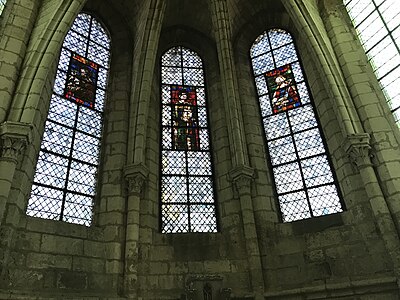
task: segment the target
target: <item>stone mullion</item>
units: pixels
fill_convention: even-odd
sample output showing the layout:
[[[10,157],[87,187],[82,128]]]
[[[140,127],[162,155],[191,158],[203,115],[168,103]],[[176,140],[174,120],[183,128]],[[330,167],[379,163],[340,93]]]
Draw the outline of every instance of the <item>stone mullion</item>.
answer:
[[[144,166],[130,165],[125,170],[125,176],[128,186],[128,196],[126,208],[125,237],[124,277],[123,280],[124,290],[124,294],[128,297],[136,299],[138,295],[138,262],[140,219],[140,206],[142,191],[143,187],[148,176],[148,170]]]
[[[393,263],[394,270],[397,277],[400,275],[400,244],[396,227],[387,204],[371,161],[371,148],[369,140],[370,136],[367,134],[359,134],[357,135],[352,135],[348,137],[345,144],[346,150],[351,160],[359,171],[371,208],[376,220],[376,222],[388,253]]]
[[[134,91],[131,97],[133,105],[131,106],[130,113],[131,119],[129,139],[128,150],[128,163],[141,164],[145,164],[146,142],[147,136],[148,118],[153,82],[154,71],[158,48],[159,38],[166,6],[166,1],[162,0],[153,0],[150,5],[149,12],[147,17],[145,31],[140,52],[136,59],[144,61],[141,69],[137,70],[140,77],[136,82],[137,86],[133,86]],[[134,103],[134,99],[138,99],[138,103]]]
[[[336,58],[332,52],[332,47],[325,42],[324,36],[326,36],[326,32],[322,31],[313,20],[305,4],[302,0],[288,0],[282,2],[292,19],[296,24],[298,28],[304,35],[308,42],[307,43],[310,47],[311,53],[317,55],[317,68],[321,68],[322,79],[327,91],[331,94],[332,107],[334,111],[344,138],[351,134],[363,132],[363,130],[356,111],[352,102],[346,100],[351,98],[347,89],[341,72],[338,68],[338,63]]]
[[[238,87],[234,62],[229,19],[227,8],[226,0],[210,0],[211,11],[215,37],[217,45],[217,49],[222,80],[221,84],[223,93],[224,105],[226,109],[226,117],[227,121],[230,146],[230,150],[232,157],[234,167],[249,164],[248,160],[247,149],[245,146],[245,135],[243,129],[243,122],[239,113],[240,108],[240,104],[238,92]]]

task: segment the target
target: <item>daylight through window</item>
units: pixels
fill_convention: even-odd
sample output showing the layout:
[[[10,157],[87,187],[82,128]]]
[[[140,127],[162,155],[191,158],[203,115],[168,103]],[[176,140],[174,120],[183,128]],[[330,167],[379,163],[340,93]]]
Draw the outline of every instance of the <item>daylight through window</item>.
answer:
[[[379,81],[397,123],[400,124],[400,63],[400,4],[398,0],[345,0],[344,2],[365,50],[375,74]]]
[[[287,222],[335,213],[343,211],[335,181],[312,104],[311,99],[291,35],[286,31],[279,29],[272,29],[258,37],[251,48],[250,53],[258,94],[268,151],[283,221]]]
[[[161,232],[166,233],[205,232],[217,232],[216,210],[213,187],[210,145],[203,66],[201,58],[193,51],[183,47],[173,47],[162,56],[161,67],[161,76],[162,114],[161,118],[162,130],[161,175]]]
[[[102,128],[103,112],[110,54],[110,40],[102,25],[94,18],[87,14],[81,13],[76,18],[64,41],[59,61],[58,68],[47,118],[32,189],[26,213],[30,216],[65,221],[90,226],[92,218],[92,211],[96,188],[97,175]]]

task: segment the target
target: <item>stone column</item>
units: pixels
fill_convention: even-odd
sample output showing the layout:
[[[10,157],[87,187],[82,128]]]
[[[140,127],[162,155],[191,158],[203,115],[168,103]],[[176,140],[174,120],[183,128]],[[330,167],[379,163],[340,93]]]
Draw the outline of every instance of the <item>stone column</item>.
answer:
[[[131,98],[129,138],[128,149],[128,163],[142,164],[145,162],[148,119],[149,108],[153,84],[153,79],[157,54],[159,41],[166,5],[166,0],[150,0],[148,10],[147,19],[142,20],[145,24],[143,32],[139,39],[138,53],[134,57],[134,67],[133,69],[134,79]]]
[[[247,257],[249,268],[250,278],[255,300],[264,299],[262,295],[264,291],[264,283],[261,258],[260,253],[257,233],[256,230],[256,223],[254,215],[254,211],[251,194],[251,185],[254,178],[254,168],[239,167],[234,169],[230,172],[230,176],[233,182],[239,198],[241,209]]]
[[[355,29],[348,16],[342,0],[327,0],[320,3],[324,24],[327,29],[328,36],[331,40],[348,88],[353,103],[356,108],[365,131],[369,133],[371,137],[371,146],[375,153],[374,166],[382,190],[392,216],[396,225],[398,233],[400,231],[400,174],[399,170],[400,164],[400,154],[399,150],[400,142],[400,134],[398,126],[394,121],[388,105],[380,86],[366,55],[357,36]]]
[[[230,151],[234,167],[249,164],[248,159],[242,115],[238,112],[241,111],[236,74],[235,64],[233,56],[233,49],[231,41],[232,36],[226,0],[209,0],[209,4],[211,12],[218,54],[219,64],[222,81],[222,88],[227,121],[230,147]]]
[[[366,133],[362,134],[348,135],[345,145],[346,150],[351,160],[357,168],[365,188],[372,211],[376,219],[377,225],[387,250],[392,260],[396,276],[400,276],[400,243],[397,231],[387,204],[384,197],[371,161],[371,157],[370,153],[371,149],[370,142],[370,138],[369,134]]]
[[[264,284],[260,253],[252,200],[251,193],[251,185],[254,175],[254,169],[249,166],[249,160],[247,150],[243,121],[240,113],[241,109],[232,44],[232,34],[231,30],[227,4],[227,0],[209,0],[209,4],[211,13],[218,54],[220,71],[222,79],[222,87],[224,103],[229,136],[230,151],[233,163],[233,168],[230,172],[231,179],[238,192],[241,209],[248,262],[252,288],[255,299],[263,299]]]
[[[140,214],[140,202],[143,188],[148,176],[148,169],[143,165],[131,165],[126,167],[124,171],[126,180],[128,185],[128,195],[126,208],[125,239],[124,277],[124,292],[127,297],[136,299],[137,295],[138,259],[138,253]]]
[[[20,155],[27,145],[31,140],[31,133],[32,127],[27,124],[16,122],[5,122],[0,125],[1,150],[0,165],[0,225],[5,217],[6,206],[14,175]]]

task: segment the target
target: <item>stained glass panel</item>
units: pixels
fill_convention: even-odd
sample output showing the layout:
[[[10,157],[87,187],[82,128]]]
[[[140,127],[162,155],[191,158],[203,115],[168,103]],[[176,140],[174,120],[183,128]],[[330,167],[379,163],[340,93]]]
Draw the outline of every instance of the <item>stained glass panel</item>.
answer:
[[[107,83],[110,40],[104,29],[91,15],[81,13],[76,18],[64,41],[61,52],[47,120],[42,141],[31,194],[26,212],[30,216],[57,220],[89,226],[92,220],[92,211],[96,188],[96,182],[101,138],[105,92]],[[90,58],[91,53],[96,55],[95,59]]]
[[[79,104],[92,108],[94,107],[94,102],[98,72],[99,66],[95,63],[82,57],[77,54],[73,53],[70,60],[69,69],[67,75],[67,80],[65,86],[64,98],[72,100]]]
[[[260,110],[262,117],[270,160],[274,177],[275,185],[283,221],[289,222],[339,212],[343,210],[331,165],[328,159],[322,137],[311,101],[310,94],[308,90],[292,37],[288,32],[280,29],[274,29],[260,35],[256,40],[250,50],[256,85],[259,97]]]
[[[212,172],[208,126],[208,122],[204,81],[204,73],[201,59],[196,53],[189,49],[181,47],[174,47],[164,53],[161,59],[161,76],[162,80],[161,93],[161,106],[162,110],[161,117],[162,134],[161,173],[161,232],[166,233],[207,232],[217,232],[216,210],[212,179]]]
[[[400,44],[399,40],[400,26],[400,6],[398,1],[390,0],[365,0],[361,1],[357,0],[344,0],[345,5],[358,34],[362,44],[377,78],[379,80],[381,87],[398,125],[400,124],[400,94],[399,90],[400,76]]]

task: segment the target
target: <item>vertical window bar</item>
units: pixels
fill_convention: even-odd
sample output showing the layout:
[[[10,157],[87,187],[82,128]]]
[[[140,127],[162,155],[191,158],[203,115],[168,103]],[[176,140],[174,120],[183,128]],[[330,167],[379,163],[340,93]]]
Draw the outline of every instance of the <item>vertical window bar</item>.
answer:
[[[288,222],[336,213],[343,211],[343,206],[336,183],[336,178],[332,171],[332,166],[326,152],[326,147],[305,78],[292,37],[289,33],[281,29],[272,29],[258,37],[251,48],[250,53],[255,81],[259,99],[260,108],[270,162],[272,169],[276,192],[283,221]]]
[[[201,58],[192,50],[180,46],[171,48],[161,58],[161,133],[160,182],[160,197],[161,233],[211,232],[217,232],[217,225],[216,209],[213,183],[213,176],[208,125],[207,101],[205,88],[203,64]]]
[[[40,151],[31,193],[27,209],[27,215],[41,218],[57,220],[89,226],[92,221],[92,210],[96,189],[102,128],[103,112],[110,54],[110,40],[107,33],[97,20],[90,15],[81,12],[77,17],[65,38],[61,52],[51,101]]]
[[[385,0],[381,1],[371,0],[362,1],[352,0],[345,0],[344,3],[346,8],[355,27],[373,69],[397,123],[399,126],[400,114],[400,93],[398,87],[400,84],[400,46],[398,41],[400,37],[400,7],[397,1],[393,1]],[[369,12],[365,15],[364,11]]]

